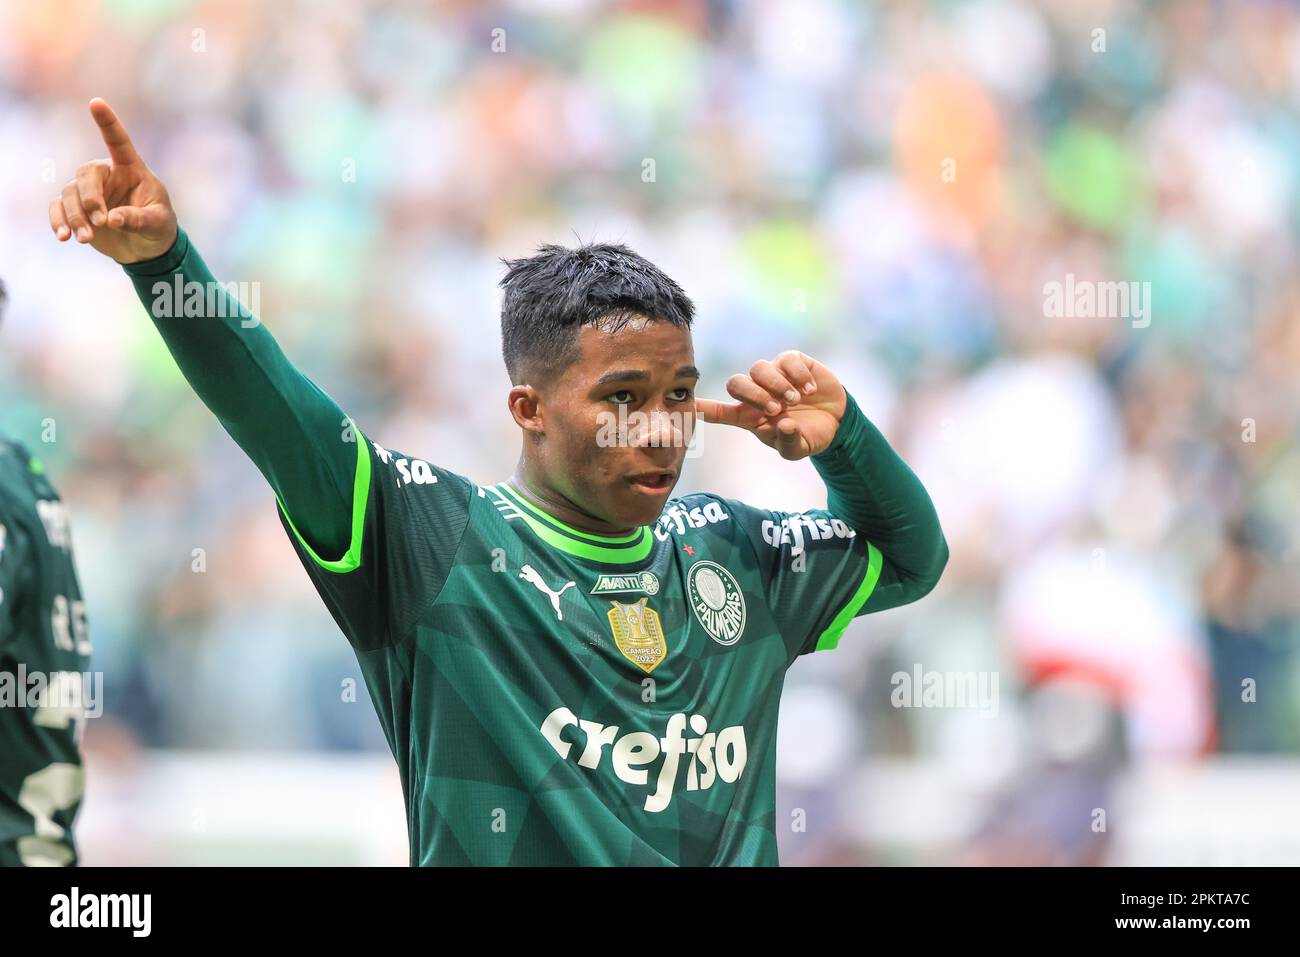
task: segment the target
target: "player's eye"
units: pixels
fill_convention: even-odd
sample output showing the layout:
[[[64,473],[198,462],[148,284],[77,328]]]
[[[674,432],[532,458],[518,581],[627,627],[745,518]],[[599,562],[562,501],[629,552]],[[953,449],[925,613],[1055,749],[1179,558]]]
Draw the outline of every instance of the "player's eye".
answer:
[[[691,388],[687,387],[680,387],[669,392],[669,396],[672,401],[688,401],[692,398],[693,392]]]
[[[633,401],[632,391],[624,389],[611,394],[606,399],[620,405],[629,403]]]

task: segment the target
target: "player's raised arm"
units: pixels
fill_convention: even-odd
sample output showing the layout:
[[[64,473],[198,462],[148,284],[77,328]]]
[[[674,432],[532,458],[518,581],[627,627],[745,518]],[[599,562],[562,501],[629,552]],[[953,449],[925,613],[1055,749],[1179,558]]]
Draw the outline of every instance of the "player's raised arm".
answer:
[[[166,188],[138,155],[123,124],[104,100],[94,99],[89,109],[106,145],[109,157],[85,163],[49,206],[50,227],[60,242],[73,238],[122,263],[186,380],[271,484],[300,535],[324,558],[338,558],[351,548],[354,529],[354,486],[363,440],[348,424],[340,408],[287,360],[268,331],[242,307],[228,287],[218,284],[178,223]]]
[[[934,506],[923,485],[826,366],[802,352],[790,351],[754,364],[748,375],[734,375],[726,386],[735,403],[698,399],[697,411],[705,421],[745,428],[790,461],[810,456],[828,491],[828,513],[856,532],[871,548],[861,547],[867,561],[876,564],[871,551],[879,551],[878,566],[870,569],[854,596],[861,602],[847,605],[850,618],[859,613],[885,609],[917,600],[934,588],[948,559],[948,549]],[[832,541],[814,518],[800,516],[769,532],[765,540],[775,555],[783,543],[797,553],[806,545],[813,551]]]

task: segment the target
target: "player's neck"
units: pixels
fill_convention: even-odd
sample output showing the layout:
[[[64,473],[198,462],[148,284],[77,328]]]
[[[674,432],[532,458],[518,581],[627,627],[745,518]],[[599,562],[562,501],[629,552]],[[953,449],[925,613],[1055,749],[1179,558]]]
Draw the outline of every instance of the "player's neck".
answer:
[[[529,474],[526,466],[522,461],[507,481],[509,485],[525,499],[554,518],[578,530],[604,536],[616,536],[629,535],[636,531],[636,527],[617,527],[586,512]]]

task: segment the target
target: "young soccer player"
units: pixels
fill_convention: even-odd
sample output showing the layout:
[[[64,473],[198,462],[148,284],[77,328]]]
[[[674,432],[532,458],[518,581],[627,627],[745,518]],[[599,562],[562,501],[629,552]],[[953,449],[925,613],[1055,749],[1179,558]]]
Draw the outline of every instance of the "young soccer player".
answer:
[[[778,707],[786,670],[800,654],[834,647],[852,617],[914,601],[934,588],[948,556],[935,511],[923,487],[825,365],[793,349],[730,378],[731,403],[696,398],[690,299],[659,269],[623,246],[546,247],[508,265],[502,319],[504,355],[513,384],[506,403],[522,435],[519,466],[509,479],[482,486],[433,462],[379,445],[283,356],[269,332],[219,288],[175,216],[165,187],[138,157],[122,124],[105,102],[90,103],[110,157],[86,164],[50,205],[50,226],[61,241],[73,237],[122,263],[186,379],[275,489],[280,517],[308,573],[355,650],[402,776],[413,864],[775,864],[775,753]],[[709,492],[671,499],[696,417],[750,431],[786,461],[810,457],[828,489],[829,507],[793,514],[767,511]]]

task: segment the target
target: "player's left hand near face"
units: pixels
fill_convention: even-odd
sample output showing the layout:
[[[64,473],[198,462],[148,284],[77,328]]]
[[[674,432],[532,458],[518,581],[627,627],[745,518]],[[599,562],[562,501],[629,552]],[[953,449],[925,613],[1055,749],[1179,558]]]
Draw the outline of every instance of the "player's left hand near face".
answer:
[[[697,411],[702,421],[734,426],[753,432],[761,441],[777,450],[784,459],[797,460],[823,451],[834,438],[847,405],[844,387],[827,367],[801,351],[787,350],[772,359],[755,362],[748,375],[736,374],[727,381],[727,391],[738,402],[728,403],[710,399],[697,399]]]

